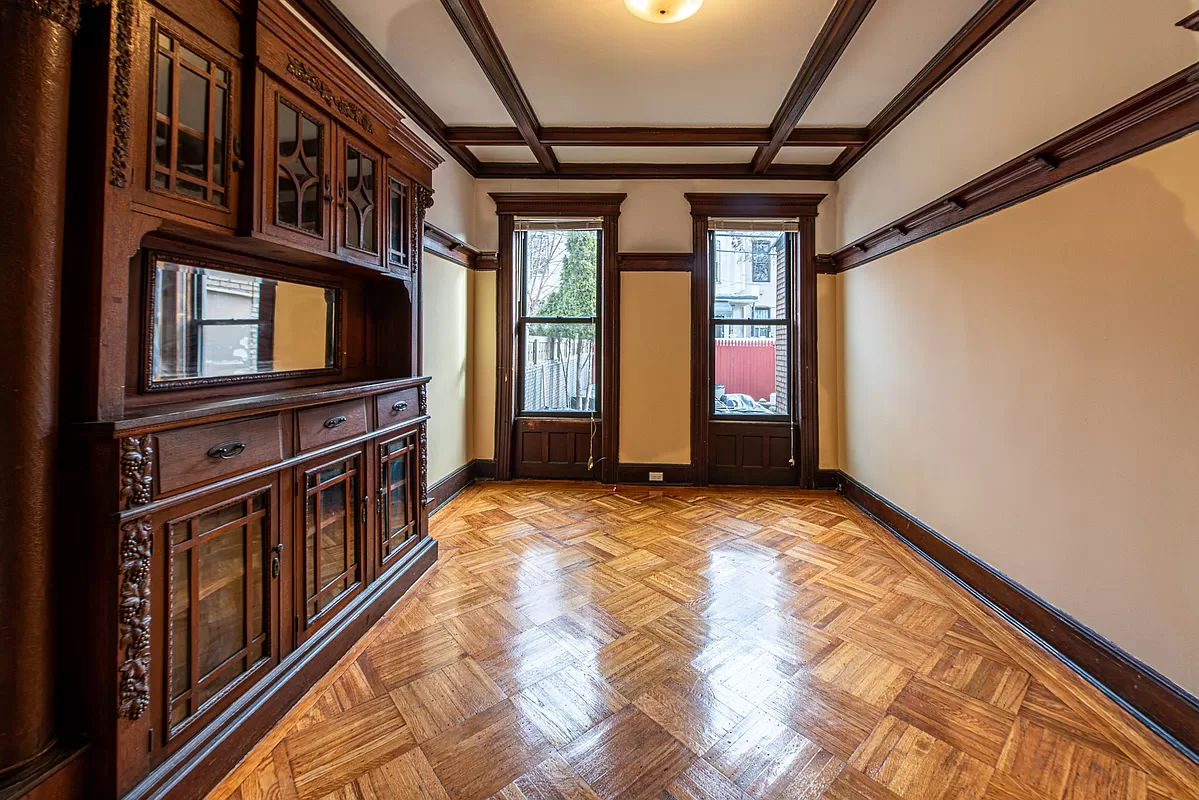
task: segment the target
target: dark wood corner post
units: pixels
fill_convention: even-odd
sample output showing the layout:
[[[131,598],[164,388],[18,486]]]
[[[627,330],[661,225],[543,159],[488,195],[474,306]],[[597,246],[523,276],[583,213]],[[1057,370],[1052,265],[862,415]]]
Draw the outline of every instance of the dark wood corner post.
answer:
[[[0,292],[0,339],[4,344],[0,386],[0,569],[0,785],[13,771],[47,751],[55,742],[53,564],[54,455],[57,445],[57,394],[60,306],[71,50],[80,15],[80,0],[0,0],[0,86],[4,86],[6,111],[0,114],[0,138],[6,150],[0,164]]]
[[[798,370],[799,394],[799,454],[798,463],[800,488],[814,489],[819,466],[818,369],[818,350],[817,271],[815,245],[815,230],[816,212],[813,206],[812,213],[799,217],[796,300],[799,350]]]

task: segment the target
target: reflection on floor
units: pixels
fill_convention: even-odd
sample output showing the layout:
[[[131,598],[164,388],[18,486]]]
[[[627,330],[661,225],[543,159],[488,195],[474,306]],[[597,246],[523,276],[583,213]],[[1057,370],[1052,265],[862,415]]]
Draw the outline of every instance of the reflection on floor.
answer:
[[[444,800],[646,798],[729,800],[788,798],[984,798],[990,800],[1183,797],[1156,764],[1129,754],[1090,712],[1052,690],[1054,663],[984,635],[977,605],[925,572],[895,540],[834,494],[771,491],[598,489],[538,484],[500,484],[471,488],[434,519],[443,554],[439,566],[366,637],[355,658],[330,675],[213,794],[213,798],[415,798]]]

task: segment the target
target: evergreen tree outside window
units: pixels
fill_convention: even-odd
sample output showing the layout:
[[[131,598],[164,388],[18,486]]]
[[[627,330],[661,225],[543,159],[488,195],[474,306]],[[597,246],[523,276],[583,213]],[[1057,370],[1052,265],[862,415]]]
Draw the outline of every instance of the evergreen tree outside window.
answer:
[[[589,414],[597,411],[598,367],[596,360],[596,338],[598,318],[597,267],[599,259],[601,231],[589,228],[567,229],[555,228],[524,230],[517,233],[521,288],[517,334],[520,338],[519,387],[521,413],[558,415]]]

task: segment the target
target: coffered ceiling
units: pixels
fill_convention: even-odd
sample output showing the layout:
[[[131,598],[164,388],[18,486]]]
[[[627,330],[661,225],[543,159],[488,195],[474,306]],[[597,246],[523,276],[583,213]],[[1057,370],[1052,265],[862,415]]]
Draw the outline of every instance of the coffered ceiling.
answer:
[[[1034,0],[706,0],[696,16],[675,24],[655,25],[633,17],[620,0],[297,0],[297,5],[337,40],[354,39],[350,55],[377,63],[366,68],[396,90],[408,113],[474,175],[493,177],[797,177],[835,179]]]

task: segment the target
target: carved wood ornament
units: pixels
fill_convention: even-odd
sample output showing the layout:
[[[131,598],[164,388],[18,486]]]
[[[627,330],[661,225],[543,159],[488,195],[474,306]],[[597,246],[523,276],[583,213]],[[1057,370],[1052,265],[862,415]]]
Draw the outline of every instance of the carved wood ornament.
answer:
[[[120,684],[118,714],[132,720],[139,719],[149,707],[150,695],[149,677],[150,667],[150,562],[153,525],[149,516],[123,523],[120,556],[119,646],[125,657],[119,667]]]
[[[425,422],[420,425],[419,439],[420,479],[420,501],[423,506],[431,504],[431,499],[428,493],[427,474],[428,443],[427,432],[428,424]],[[419,412],[421,416],[428,415],[427,385],[421,384],[418,391]]]
[[[127,437],[121,440],[120,472],[121,476],[120,505],[125,509],[146,504],[150,501],[153,481],[153,449],[150,435],[136,437]]]

